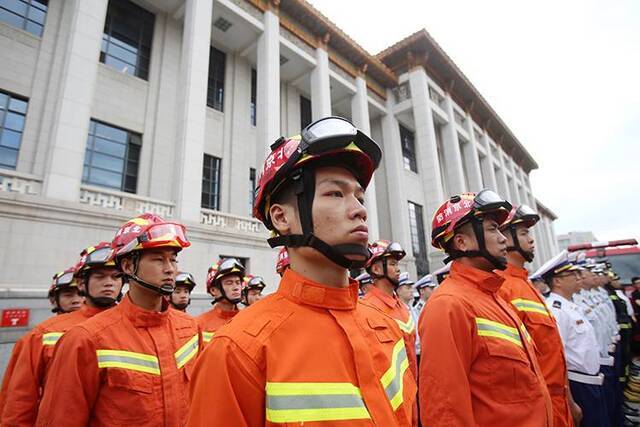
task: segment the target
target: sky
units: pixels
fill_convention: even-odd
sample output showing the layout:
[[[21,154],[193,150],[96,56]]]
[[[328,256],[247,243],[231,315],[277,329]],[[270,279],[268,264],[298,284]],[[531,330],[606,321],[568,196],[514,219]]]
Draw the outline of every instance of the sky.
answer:
[[[557,234],[573,231],[592,231],[600,241],[640,236],[640,1],[632,0],[607,1],[579,0],[517,2],[506,0],[393,0],[309,0],[312,4],[369,52],[375,54],[418,30],[425,28],[447,53],[481,93],[538,163],[539,168],[531,173],[533,193],[545,205],[558,215],[555,228]]]

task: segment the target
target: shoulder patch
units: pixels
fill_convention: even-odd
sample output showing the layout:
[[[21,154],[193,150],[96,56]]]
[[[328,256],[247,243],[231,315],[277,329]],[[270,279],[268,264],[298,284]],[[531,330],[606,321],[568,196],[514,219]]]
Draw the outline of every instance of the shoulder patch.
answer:
[[[557,300],[556,300],[554,301],[553,302],[553,307],[556,308],[561,308],[561,301]]]

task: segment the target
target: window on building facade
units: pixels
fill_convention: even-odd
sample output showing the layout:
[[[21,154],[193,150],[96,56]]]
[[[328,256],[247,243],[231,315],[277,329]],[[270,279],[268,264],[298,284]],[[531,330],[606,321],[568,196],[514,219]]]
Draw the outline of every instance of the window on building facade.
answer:
[[[410,230],[413,254],[416,260],[416,265],[418,273],[420,277],[428,273],[427,249],[426,245],[424,225],[423,214],[423,207],[410,201],[408,202],[409,210]]]
[[[0,91],[0,167],[5,168],[15,169],[17,164],[17,159],[24,127],[26,112],[27,111],[28,101]]]
[[[249,197],[249,213],[251,214],[253,211],[255,197],[255,193],[257,185],[256,173],[256,169],[252,168],[250,168],[249,175],[249,190],[250,188]]]
[[[204,153],[203,171],[202,188],[201,207],[206,209],[219,210],[220,208],[220,181],[221,159]]]
[[[303,129],[312,122],[312,112],[311,101],[307,98],[303,96],[300,96],[300,114],[301,130]]]
[[[120,71],[146,80],[148,79],[150,58],[155,16],[146,10],[127,0],[109,0],[101,48],[100,61]]]
[[[251,93],[250,114],[250,118],[252,126],[256,126],[257,120],[257,73],[255,69],[251,69]]]
[[[399,126],[400,130],[400,135],[402,147],[404,169],[417,173],[417,168],[415,146],[415,142],[414,133],[410,130],[400,124]]]
[[[226,63],[226,54],[212,46],[210,48],[210,54],[208,76],[207,99],[207,105],[223,113],[224,99],[225,67]]]
[[[0,0],[0,21],[26,31],[36,36],[41,37],[43,32],[48,5],[48,0]]]
[[[82,182],[88,184],[102,186],[125,192],[135,193],[137,189],[137,177],[142,139],[142,135],[91,119],[85,155]]]

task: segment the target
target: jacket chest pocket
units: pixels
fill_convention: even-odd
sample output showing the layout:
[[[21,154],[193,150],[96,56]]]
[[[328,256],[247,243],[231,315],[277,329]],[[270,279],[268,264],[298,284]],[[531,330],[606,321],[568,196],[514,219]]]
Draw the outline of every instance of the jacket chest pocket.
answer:
[[[385,322],[380,319],[372,318],[367,318],[367,324],[372,330],[377,339],[381,343],[387,343],[394,342],[395,340],[394,334],[390,327]]]
[[[118,423],[139,421],[159,410],[160,399],[153,393],[155,383],[160,381],[160,376],[152,374],[116,368],[108,368],[106,374],[106,385],[98,397],[102,413],[114,422]]]
[[[513,343],[497,339],[487,339],[485,342],[488,355],[488,364],[490,380],[490,393],[497,401],[505,403],[513,403],[527,401],[540,393],[540,385],[537,377],[530,364],[526,355],[523,350]]]
[[[526,325],[531,325],[531,329],[535,328],[536,332],[535,341],[533,342],[537,355],[546,354],[551,351],[556,352],[561,348],[562,344],[555,320],[549,316],[534,314],[527,314]]]

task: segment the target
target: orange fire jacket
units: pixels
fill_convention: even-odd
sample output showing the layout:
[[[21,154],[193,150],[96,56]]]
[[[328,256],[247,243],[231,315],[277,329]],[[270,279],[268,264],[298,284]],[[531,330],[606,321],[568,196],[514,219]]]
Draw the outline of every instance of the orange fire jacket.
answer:
[[[36,420],[39,403],[42,397],[46,378],[54,352],[55,345],[63,334],[73,326],[83,322],[103,310],[84,305],[80,310],[52,317],[37,325],[25,338],[22,352],[16,363],[7,391],[8,399],[2,412],[2,426],[33,426]]]
[[[280,425],[331,426],[410,426],[417,386],[408,367],[408,358],[401,331],[393,320],[374,309],[358,302],[358,284],[353,280],[347,288],[330,288],[312,281],[289,269],[281,280],[278,291],[238,314],[234,320],[218,331],[198,361],[191,387],[191,404],[188,426],[271,426]]]
[[[538,366],[532,341],[523,324],[507,303],[496,295],[504,279],[493,273],[485,272],[454,261],[449,276],[429,299],[419,321],[419,334],[422,346],[419,381],[419,398],[422,424],[431,427],[446,426],[547,427],[552,425],[552,407],[543,376]]]
[[[5,371],[2,383],[0,390],[0,424],[1,426],[2,415],[6,402],[6,398],[10,381],[15,369],[15,366],[17,362],[25,342],[29,336],[29,332],[17,340],[13,347],[11,355]]]
[[[534,341],[538,362],[546,383],[553,405],[554,427],[564,427],[573,426],[573,420],[569,407],[567,391],[567,370],[562,341],[554,317],[546,305],[542,296],[528,280],[528,270],[509,264],[506,270],[497,273],[505,279],[497,294],[510,304],[527,329]]]
[[[203,337],[203,341],[205,344],[211,341],[217,330],[224,325],[231,321],[235,315],[239,313],[239,310],[223,310],[216,304],[213,308],[201,314],[195,318],[202,332]]]
[[[375,286],[371,286],[366,294],[362,299],[363,303],[377,309],[395,320],[403,333],[409,359],[410,368],[416,379],[418,377],[417,362],[417,358],[415,349],[416,335],[416,326],[412,316],[404,303],[399,300],[397,296],[391,296],[382,291]]]
[[[58,343],[47,381],[57,386],[46,387],[37,418],[37,426],[106,426],[123,425],[172,427],[184,425],[188,410],[188,384],[197,355],[202,347],[198,326],[193,318],[177,310],[170,310],[165,303],[161,312],[151,312],[135,306],[127,294],[119,305],[100,314],[69,330]]]

